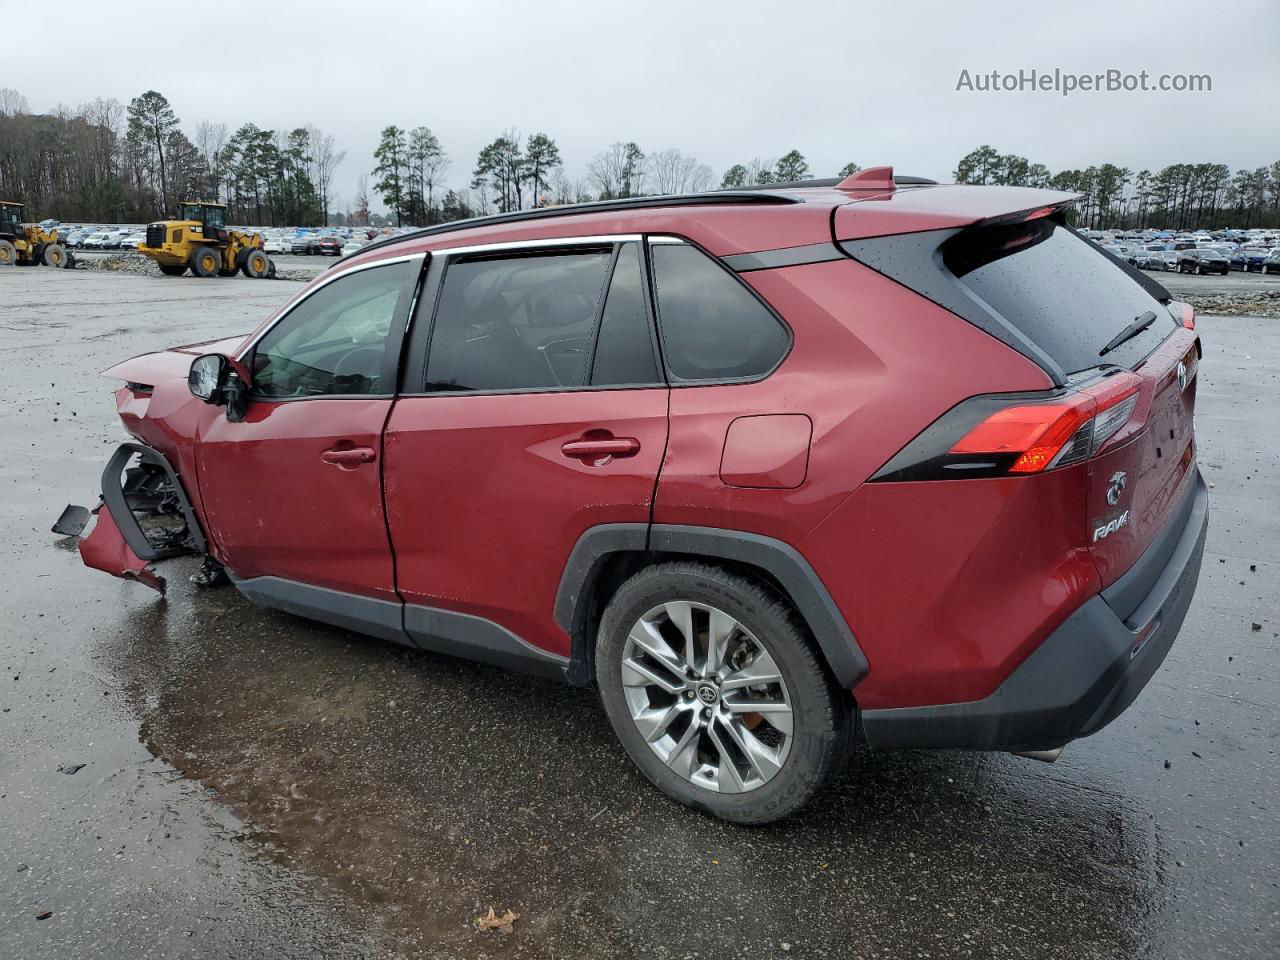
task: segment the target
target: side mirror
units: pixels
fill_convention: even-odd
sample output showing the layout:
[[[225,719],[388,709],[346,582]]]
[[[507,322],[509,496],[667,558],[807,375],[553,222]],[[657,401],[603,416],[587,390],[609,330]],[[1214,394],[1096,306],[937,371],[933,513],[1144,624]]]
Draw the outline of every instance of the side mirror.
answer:
[[[210,404],[220,404],[223,400],[223,388],[229,368],[228,358],[219,354],[208,354],[197,357],[192,363],[189,371],[188,382],[190,392],[195,396]]]

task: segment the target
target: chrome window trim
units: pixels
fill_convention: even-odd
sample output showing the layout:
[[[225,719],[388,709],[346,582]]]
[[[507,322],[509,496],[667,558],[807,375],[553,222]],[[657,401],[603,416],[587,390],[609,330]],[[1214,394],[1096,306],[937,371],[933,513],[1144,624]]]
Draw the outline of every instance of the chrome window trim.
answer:
[[[519,240],[434,249],[429,252],[434,255],[451,257],[470,254],[549,248],[565,246],[609,245],[627,242],[639,242],[642,238],[642,234],[614,234],[612,235],[590,235]]]
[[[352,265],[329,276],[321,276],[318,281],[308,285],[292,300],[283,306],[277,316],[256,334],[236,355],[235,359],[241,363],[250,355],[258,342],[283,321],[300,305],[321,289],[333,282],[354,273],[373,268],[424,259],[428,255],[426,251],[412,254],[375,260],[365,263]]]

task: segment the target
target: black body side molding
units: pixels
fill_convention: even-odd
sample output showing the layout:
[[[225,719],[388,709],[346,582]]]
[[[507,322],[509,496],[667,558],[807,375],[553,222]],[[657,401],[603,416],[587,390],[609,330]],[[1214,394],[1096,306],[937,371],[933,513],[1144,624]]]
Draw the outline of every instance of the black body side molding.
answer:
[[[237,589],[253,603],[410,647],[488,663],[516,672],[565,680],[569,660],[531,645],[498,624],[483,618],[441,609],[367,597],[272,576],[241,578],[229,573]]]
[[[570,660],[536,647],[500,625],[484,618],[436,608],[407,604],[404,608],[404,630],[414,644],[422,649],[492,664],[517,672],[564,681]]]
[[[245,597],[257,605],[279,610],[353,631],[410,646],[414,645],[404,627],[403,603],[376,599],[272,576],[242,579],[228,571],[231,581]]]

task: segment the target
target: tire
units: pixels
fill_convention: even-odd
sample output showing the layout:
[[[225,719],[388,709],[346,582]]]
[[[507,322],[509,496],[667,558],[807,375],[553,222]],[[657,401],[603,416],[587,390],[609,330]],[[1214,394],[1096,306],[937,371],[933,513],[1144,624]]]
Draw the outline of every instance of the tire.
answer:
[[[15,246],[10,242],[6,240],[0,240],[0,267],[9,266],[14,266],[17,262],[17,251]]]
[[[178,265],[159,264],[159,269],[163,275],[172,277],[181,276],[186,272],[188,266],[180,264]]]
[[[1196,275],[1201,276],[1204,274],[1204,269],[1202,264],[1196,264],[1194,271]]]
[[[42,257],[42,261],[46,266],[58,268],[62,268],[66,266],[68,255],[64,247],[61,244],[53,243],[46,246],[43,251]]]
[[[212,277],[218,275],[221,263],[221,255],[216,248],[206,245],[200,245],[192,254],[190,258],[190,268],[195,275],[202,277]]]
[[[596,678],[607,715],[627,754],[648,779],[675,801],[738,824],[765,824],[796,813],[846,760],[854,727],[851,698],[831,681],[803,624],[790,606],[771,590],[743,576],[701,563],[682,561],[642,569],[619,588],[602,616],[596,650]],[[710,668],[706,643],[712,616],[721,626],[726,655],[716,672]],[[694,670],[682,671],[689,650],[677,620],[692,626]],[[740,681],[752,675],[775,677],[748,687]],[[638,647],[632,636],[648,637],[649,649]],[[774,708],[755,712],[741,709],[748,704]],[[627,665],[634,663],[650,672],[643,675]],[[736,679],[739,686],[721,688]]]
[[[263,251],[258,249],[246,251],[243,261],[242,268],[245,276],[257,279],[264,278],[268,275],[270,268],[270,260]]]

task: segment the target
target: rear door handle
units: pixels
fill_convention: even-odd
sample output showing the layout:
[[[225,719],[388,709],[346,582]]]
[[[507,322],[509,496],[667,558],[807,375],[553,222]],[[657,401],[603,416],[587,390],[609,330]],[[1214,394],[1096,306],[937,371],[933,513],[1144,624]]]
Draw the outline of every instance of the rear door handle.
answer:
[[[352,467],[362,464],[371,463],[376,460],[376,453],[374,449],[369,447],[356,447],[352,448],[331,448],[321,453],[321,460],[326,463],[344,467]]]
[[[564,455],[584,462],[604,460],[610,458],[634,457],[640,450],[640,441],[636,438],[617,438],[609,436],[597,438],[584,438],[564,443],[561,448]]]

